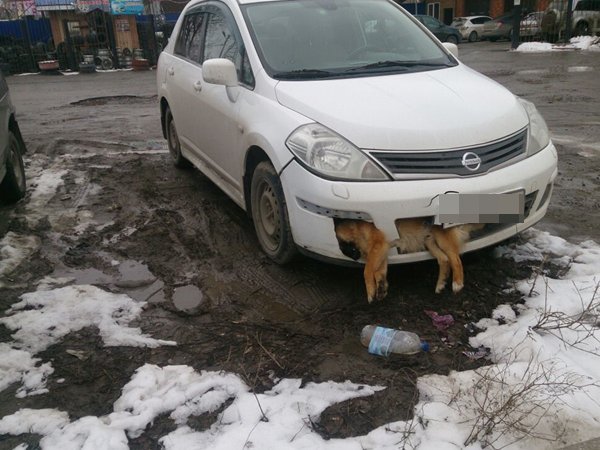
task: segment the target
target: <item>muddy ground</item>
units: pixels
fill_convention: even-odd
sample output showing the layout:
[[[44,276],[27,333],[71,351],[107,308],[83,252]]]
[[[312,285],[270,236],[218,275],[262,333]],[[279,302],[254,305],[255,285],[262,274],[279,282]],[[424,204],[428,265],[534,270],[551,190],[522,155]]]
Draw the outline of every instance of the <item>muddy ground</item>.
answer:
[[[343,437],[363,434],[382,424],[412,417],[412,407],[417,398],[416,380],[420,375],[470,369],[482,363],[466,358],[471,323],[489,316],[497,304],[521,301],[519,296],[504,291],[513,281],[529,276],[534,268],[495,257],[490,249],[465,256],[466,287],[459,295],[433,293],[438,266],[432,262],[391,267],[389,274],[390,290],[386,301],[368,306],[360,270],[331,266],[302,257],[287,267],[277,267],[261,253],[249,218],[199,171],[176,169],[171,163],[161,135],[153,72],[120,72],[92,75],[11,77],[8,81],[28,148],[27,171],[31,178],[49,170],[64,170],[64,183],[50,199],[32,198],[33,183],[26,199],[14,207],[0,208],[0,238],[9,231],[40,236],[42,247],[11,274],[0,294],[0,311],[5,310],[46,275],[71,278],[150,303],[138,325],[155,338],[175,340],[178,346],[155,348],[104,347],[95,329],[80,330],[37,356],[54,364],[48,394],[16,399],[16,386],[0,392],[0,417],[22,408],[57,408],[68,412],[73,420],[83,416],[108,414],[133,372],[144,363],[191,365],[197,370],[225,370],[240,374],[257,393],[273,386],[273,377],[300,378],[306,381],[344,380],[388,387],[372,396],[352,400],[330,407],[313,427],[324,437]],[[533,55],[506,52],[508,43],[461,44],[461,60],[537,104],[552,130],[560,154],[559,175],[549,215],[538,227],[575,241],[591,238],[599,241],[600,125],[598,121],[600,54],[579,52]],[[382,358],[369,355],[358,339],[363,325],[375,323],[412,330],[431,343],[430,353]],[[157,439],[176,427],[171,420],[163,416],[144,434],[130,443],[132,449],[158,449]],[[456,321],[445,336],[438,334],[424,310],[453,315]],[[35,447],[40,436],[14,437],[0,435],[0,448],[10,449],[24,440]],[[199,430],[209,427],[218,412],[197,418],[189,425]],[[0,326],[0,341],[10,340],[8,330]],[[83,350],[81,360],[65,350]]]

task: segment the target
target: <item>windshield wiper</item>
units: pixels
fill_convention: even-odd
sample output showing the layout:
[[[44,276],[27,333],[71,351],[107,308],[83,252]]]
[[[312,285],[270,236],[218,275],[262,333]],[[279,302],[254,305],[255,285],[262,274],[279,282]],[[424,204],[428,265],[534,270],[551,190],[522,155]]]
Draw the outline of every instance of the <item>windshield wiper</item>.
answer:
[[[338,76],[339,73],[332,72],[324,70],[316,69],[298,69],[294,70],[285,72],[277,72],[273,74],[273,78],[280,79],[299,79],[322,78],[334,76]]]
[[[366,69],[389,68],[394,68],[427,67],[450,67],[454,64],[446,63],[438,63],[426,62],[414,61],[392,60],[384,60],[386,61],[381,61],[347,69],[347,72],[356,71],[361,71]]]

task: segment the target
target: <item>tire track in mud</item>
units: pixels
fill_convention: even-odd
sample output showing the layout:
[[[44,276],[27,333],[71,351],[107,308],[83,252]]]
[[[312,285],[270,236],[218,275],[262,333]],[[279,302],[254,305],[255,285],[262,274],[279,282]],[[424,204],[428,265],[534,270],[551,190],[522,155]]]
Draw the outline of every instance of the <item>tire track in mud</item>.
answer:
[[[319,281],[323,265],[300,256],[292,267],[280,268],[269,261],[260,251],[251,221],[241,209],[227,198],[202,175],[195,171],[180,171],[171,167],[164,157],[152,158],[135,158],[115,166],[115,172],[93,182],[111,185],[118,192],[122,192],[118,199],[120,204],[114,226],[108,227],[106,232],[113,232],[126,226],[135,226],[135,233],[120,240],[117,250],[131,258],[147,261],[155,275],[180,283],[196,281],[204,289],[222,292],[222,297],[239,304],[246,302],[264,315],[270,316],[268,303],[275,302],[299,315],[315,312],[325,304],[343,302],[348,296]],[[132,169],[143,174],[142,179],[130,182]],[[138,210],[131,217],[129,205],[135,205]],[[139,243],[146,241],[149,245],[144,249]]]

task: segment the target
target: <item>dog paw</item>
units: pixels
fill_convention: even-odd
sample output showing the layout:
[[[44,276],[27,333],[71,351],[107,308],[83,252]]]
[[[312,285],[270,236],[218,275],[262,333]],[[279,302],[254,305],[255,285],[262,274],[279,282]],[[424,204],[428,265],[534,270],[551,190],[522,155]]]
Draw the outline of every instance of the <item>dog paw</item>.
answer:
[[[435,292],[436,294],[440,294],[444,289],[446,284],[445,285],[445,282],[437,285],[436,286]]]
[[[384,299],[387,295],[387,284],[381,283],[377,286],[377,291],[376,293],[375,300],[379,301]]]
[[[460,283],[453,282],[452,287],[453,292],[456,293],[460,292],[463,289],[464,285]]]

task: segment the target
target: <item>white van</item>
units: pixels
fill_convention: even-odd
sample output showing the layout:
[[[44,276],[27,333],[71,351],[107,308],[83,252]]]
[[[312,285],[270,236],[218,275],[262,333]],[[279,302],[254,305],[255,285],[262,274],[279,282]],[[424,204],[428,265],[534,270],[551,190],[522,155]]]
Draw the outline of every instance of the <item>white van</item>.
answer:
[[[459,62],[456,45],[441,43],[398,4],[387,0],[192,0],[185,8],[158,63],[157,80],[163,131],[176,166],[192,163],[251,215],[260,244],[267,255],[280,264],[289,261],[296,252],[341,262],[350,260],[339,249],[332,222],[337,218],[371,221],[391,240],[398,237],[395,221],[402,218],[424,218],[440,224],[440,193],[485,194],[493,206],[496,198],[508,198],[521,211],[521,221],[489,224],[464,247],[467,252],[500,242],[540,221],[546,213],[557,171],[557,152],[548,135],[547,127],[534,105],[513,95],[505,88]],[[390,264],[428,259],[429,253],[389,254]]]

